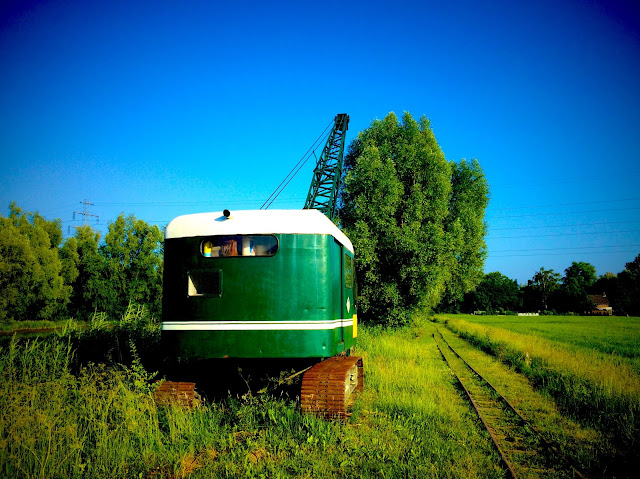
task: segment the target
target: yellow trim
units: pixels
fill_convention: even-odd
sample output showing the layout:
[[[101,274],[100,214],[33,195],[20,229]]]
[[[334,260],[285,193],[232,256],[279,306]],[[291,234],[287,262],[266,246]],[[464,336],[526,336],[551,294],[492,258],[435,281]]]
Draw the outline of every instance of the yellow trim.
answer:
[[[354,314],[353,317],[353,337],[356,338],[357,336],[357,314]]]

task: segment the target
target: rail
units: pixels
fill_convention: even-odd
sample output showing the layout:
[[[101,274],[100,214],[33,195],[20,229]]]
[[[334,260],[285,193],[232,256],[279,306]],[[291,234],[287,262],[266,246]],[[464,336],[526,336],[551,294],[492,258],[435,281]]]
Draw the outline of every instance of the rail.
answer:
[[[535,426],[525,419],[505,397],[485,378],[464,359],[446,340],[436,327],[437,335],[433,333],[433,338],[441,355],[462,388],[483,425],[487,430],[496,449],[500,455],[504,468],[509,476],[515,479],[519,477],[532,477],[577,478],[584,479],[585,477],[570,460],[560,451],[559,447],[547,439]]]

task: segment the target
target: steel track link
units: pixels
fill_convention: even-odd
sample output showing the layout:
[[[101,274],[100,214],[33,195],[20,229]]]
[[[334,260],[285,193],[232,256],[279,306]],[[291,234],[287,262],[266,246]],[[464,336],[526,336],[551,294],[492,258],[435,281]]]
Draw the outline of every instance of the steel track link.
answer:
[[[536,478],[577,478],[584,479],[584,475],[580,472],[569,459],[560,452],[559,448],[546,439],[532,424],[525,419],[497,389],[456,352],[437,329],[438,338],[434,333],[433,338],[440,353],[464,391],[484,426],[489,433],[493,443],[500,455],[507,474],[515,479],[519,477]],[[454,355],[449,359],[438,342],[444,343],[446,349]]]

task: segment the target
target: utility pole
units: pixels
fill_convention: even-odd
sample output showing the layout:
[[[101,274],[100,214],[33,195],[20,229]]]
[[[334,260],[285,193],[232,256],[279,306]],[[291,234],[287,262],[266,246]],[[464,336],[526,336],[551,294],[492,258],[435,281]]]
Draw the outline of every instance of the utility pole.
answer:
[[[87,217],[96,217],[96,223],[100,222],[99,221],[99,216],[91,213],[89,213],[89,206],[93,206],[93,203],[88,202],[88,198],[83,200],[85,201],[79,202],[84,205],[84,211],[73,211],[73,220],[76,219],[75,215],[78,214],[84,216],[84,225],[87,225]],[[70,234],[71,225],[68,229],[68,234]],[[72,227],[77,228],[77,225]]]

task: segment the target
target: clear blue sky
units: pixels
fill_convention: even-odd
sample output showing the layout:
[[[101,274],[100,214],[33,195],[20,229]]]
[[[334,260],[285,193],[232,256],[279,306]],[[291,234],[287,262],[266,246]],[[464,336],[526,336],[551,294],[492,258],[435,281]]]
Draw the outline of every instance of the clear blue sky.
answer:
[[[640,17],[636,1],[544,1],[522,2],[500,1],[394,2],[182,2],[4,1],[0,7],[0,204],[4,216],[12,199],[23,209],[63,220],[63,228],[82,224],[82,200],[91,201],[92,225],[102,232],[122,211],[163,226],[177,215],[195,212],[259,208],[337,112],[350,114],[348,142],[375,119],[408,110],[415,118],[426,115],[448,160],[478,158],[491,186],[486,272],[499,271],[523,283],[542,266],[562,273],[574,261],[590,261],[600,273],[621,271],[640,251]],[[273,205],[279,208],[302,208],[314,166],[309,163]]]

